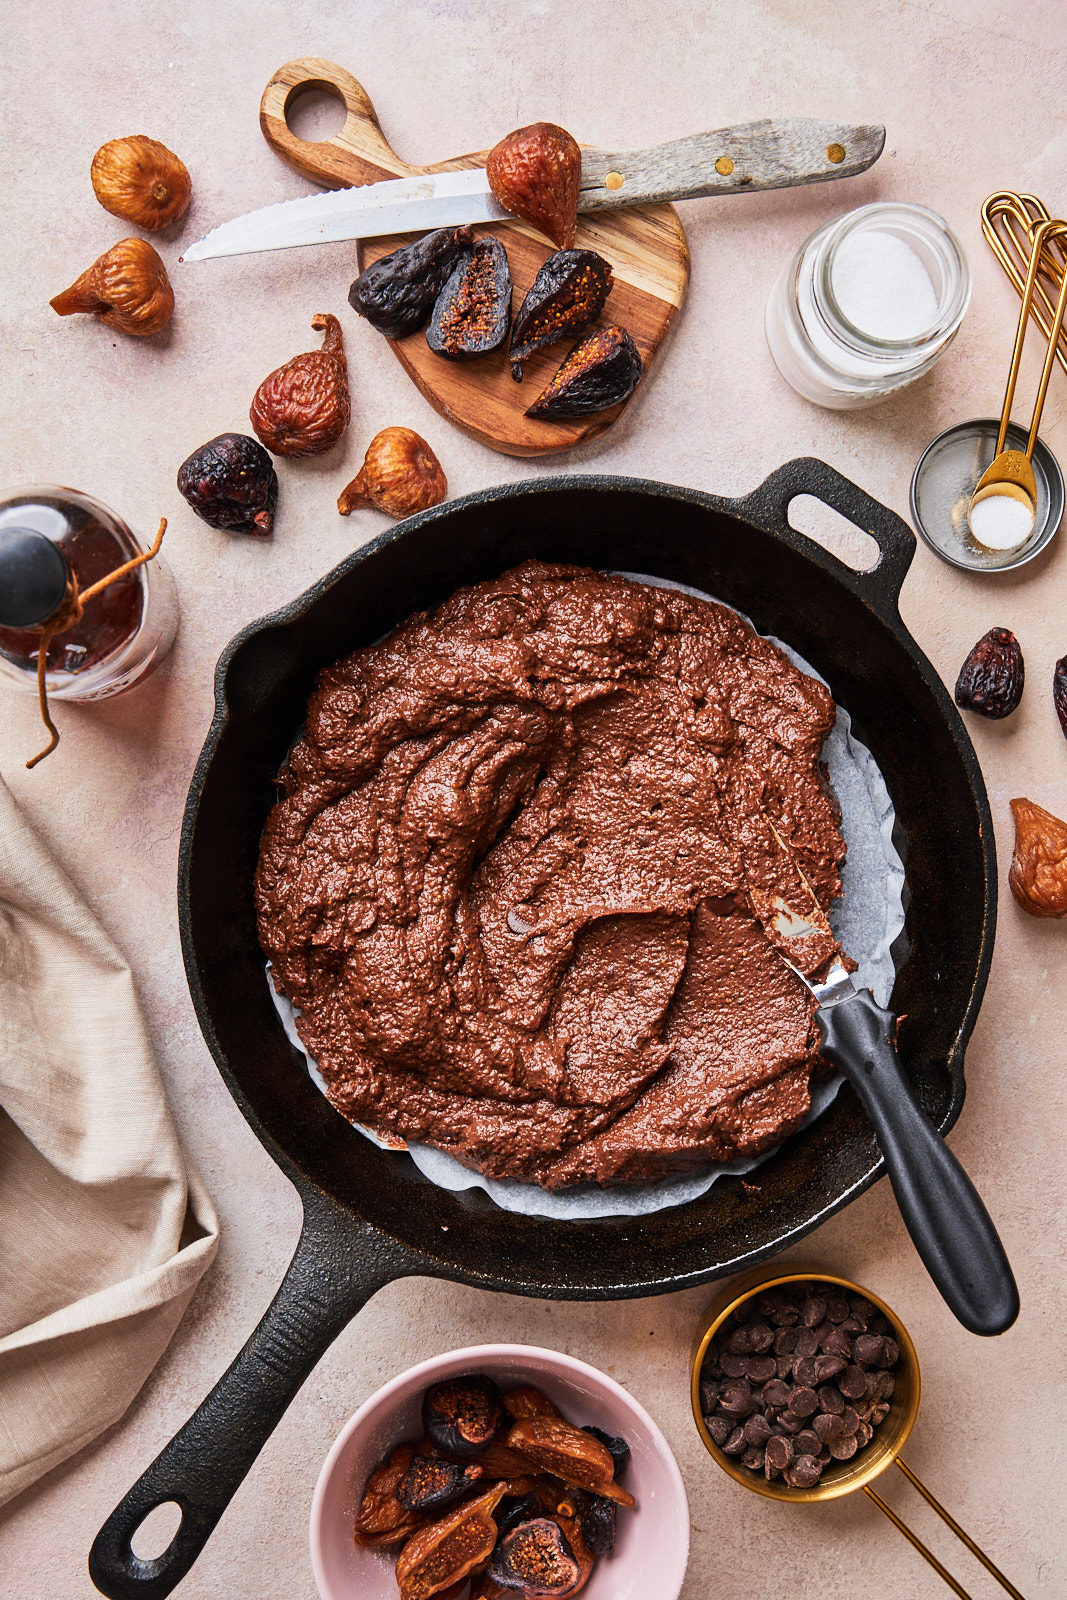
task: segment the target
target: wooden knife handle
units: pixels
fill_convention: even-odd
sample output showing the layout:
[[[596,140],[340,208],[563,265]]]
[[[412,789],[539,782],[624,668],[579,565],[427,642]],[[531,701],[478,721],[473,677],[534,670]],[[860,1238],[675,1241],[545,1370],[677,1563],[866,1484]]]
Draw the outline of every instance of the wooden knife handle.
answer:
[[[766,119],[672,141],[643,150],[615,153],[589,149],[583,150],[580,210],[584,212],[612,207],[788,187],[855,175],[868,169],[880,156],[885,140],[885,128],[879,125],[853,126],[802,118],[777,121]]]

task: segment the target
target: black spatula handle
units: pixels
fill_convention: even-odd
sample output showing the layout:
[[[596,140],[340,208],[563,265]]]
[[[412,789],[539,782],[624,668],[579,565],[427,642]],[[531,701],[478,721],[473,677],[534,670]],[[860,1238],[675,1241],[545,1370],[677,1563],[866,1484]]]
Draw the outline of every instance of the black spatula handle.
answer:
[[[1002,1333],[1015,1322],[1019,1309],[1018,1291],[1003,1245],[973,1184],[920,1105],[899,1061],[895,1045],[896,1017],[877,1005],[869,990],[859,990],[854,998],[816,1011],[816,1022],[822,1036],[821,1054],[847,1074],[874,1128],[903,1220],[934,1283],[959,1321],[973,1333],[989,1336]]]

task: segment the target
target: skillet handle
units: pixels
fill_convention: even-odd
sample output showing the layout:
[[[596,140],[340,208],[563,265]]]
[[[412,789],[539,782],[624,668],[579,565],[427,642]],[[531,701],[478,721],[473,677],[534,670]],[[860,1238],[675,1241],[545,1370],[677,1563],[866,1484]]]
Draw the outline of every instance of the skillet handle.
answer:
[[[837,570],[847,576],[848,583],[886,621],[898,619],[898,596],[916,550],[916,536],[904,520],[826,463],[811,457],[794,459],[774,471],[754,492],[737,503],[740,511],[810,554],[814,545],[821,563],[832,562]],[[866,572],[850,567],[796,530],[788,523],[788,508],[793,499],[801,495],[813,495],[875,539],[881,555],[877,564]]]
[[[122,1500],[98,1533],[89,1555],[89,1574],[97,1589],[112,1600],[163,1600],[190,1570],[255,1459],[307,1376],[349,1320],[377,1290],[396,1278],[424,1270],[417,1258],[313,1193],[304,1197],[304,1221],[298,1245],[278,1293],[248,1342],[205,1400]],[[135,1556],[130,1541],[149,1512],[167,1502],[176,1502],[182,1513],[181,1525],[167,1549],[154,1559]]]
[[[820,1053],[845,1072],[874,1128],[901,1215],[930,1277],[959,1321],[973,1333],[988,1336],[1004,1333],[1018,1317],[1019,1295],[1005,1250],[985,1207],[969,1177],[923,1110],[899,1061],[895,1041],[897,1018],[877,1005],[870,990],[859,990],[851,999],[815,1011],[815,1024],[821,1036]]]

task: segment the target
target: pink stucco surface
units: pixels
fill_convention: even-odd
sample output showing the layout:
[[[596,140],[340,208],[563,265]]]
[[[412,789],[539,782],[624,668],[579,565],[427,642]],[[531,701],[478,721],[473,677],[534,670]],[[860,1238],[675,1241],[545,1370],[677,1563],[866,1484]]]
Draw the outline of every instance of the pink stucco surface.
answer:
[[[1018,303],[980,235],[980,201],[1002,186],[1037,192],[1057,215],[1067,207],[1066,20],[1056,0],[1007,9],[993,0],[877,0],[872,4],[602,0],[320,0],[317,5],[190,0],[182,7],[9,3],[0,22],[3,144],[1,482],[68,482],[94,493],[147,533],[164,514],[184,618],[171,661],[139,692],[99,707],[60,707],[61,749],[32,774],[22,764],[40,745],[32,700],[0,691],[0,767],[20,802],[133,965],[177,1123],[223,1217],[221,1253],[165,1357],[120,1425],[0,1512],[0,1591],[16,1600],[86,1600],[86,1551],[105,1516],[224,1369],[267,1305],[297,1239],[299,1204],[231,1102],[202,1041],[189,1002],[178,949],[174,889],[179,824],[188,780],[211,715],[214,660],[239,626],[294,596],[385,523],[372,511],[339,519],[333,502],[380,426],[406,423],[431,440],[455,494],[560,471],[628,473],[736,495],[794,455],[818,455],[903,514],[913,462],[941,428],[999,407]],[[870,174],[838,184],[685,206],[693,269],[690,297],[647,384],[615,430],[572,456],[525,463],[495,454],[451,428],[419,397],[382,341],[345,306],[355,247],[343,244],[181,268],[180,247],[231,215],[311,189],[268,150],[256,124],[260,91],[282,61],[305,54],[336,59],[364,82],[396,151],[418,163],[486,145],[520,122],[554,119],[591,144],[632,148],[763,115],[814,115],[887,124],[886,154]],[[1030,1600],[1067,1590],[1062,1500],[1067,924],[1029,920],[1007,893],[1013,795],[1067,815],[1067,746],[1051,710],[1052,665],[1067,652],[1067,535],[1019,573],[991,579],[951,570],[920,545],[902,592],[902,616],[949,685],[973,642],[995,623],[1015,630],[1027,658],[1023,706],[1004,724],[969,722],[992,804],[1001,877],[1000,919],[991,979],[967,1059],[968,1099],[951,1141],[986,1199],[1017,1269],[1023,1314],[1005,1338],[982,1343],[958,1327],[923,1273],[884,1181],[805,1242],[802,1256],[875,1288],[905,1319],[923,1360],[924,1401],[907,1459]],[[927,1600],[941,1584],[863,1496],[802,1510],[744,1494],[707,1459],[688,1414],[689,1344],[713,1288],[611,1306],[531,1302],[418,1279],[385,1288],[329,1350],[274,1435],[179,1593],[191,1600],[314,1600],[306,1527],[317,1470],[342,1423],[374,1389],[408,1365],[456,1345],[507,1340],[558,1348],[607,1370],[654,1415],[679,1459],[691,1505],[694,1537],[685,1600],[848,1595],[854,1600]],[[874,410],[832,414],[802,401],[779,379],[762,339],[763,303],[783,263],[812,228],[849,207],[882,197],[920,202],[945,215],[964,243],[974,272],[974,301],[956,343],[931,377]],[[192,449],[221,430],[247,430],[247,404],[265,373],[309,345],[316,310],[342,316],[352,379],[353,424],[338,450],[316,461],[284,464],[277,532],[270,543],[228,539],[199,522],[174,492],[175,469]],[[88,163],[103,140],[140,131],[165,141],[193,173],[194,203],[183,227],[159,246],[173,273],[179,307],[169,330],[148,342],[123,339],[90,318],[57,319],[47,301],[126,230],[94,201]],[[885,1491],[978,1599],[1001,1592],[900,1480]],[[1055,371],[1042,434],[1067,458],[1067,378]],[[1036,339],[1025,357],[1022,394],[1033,393]]]

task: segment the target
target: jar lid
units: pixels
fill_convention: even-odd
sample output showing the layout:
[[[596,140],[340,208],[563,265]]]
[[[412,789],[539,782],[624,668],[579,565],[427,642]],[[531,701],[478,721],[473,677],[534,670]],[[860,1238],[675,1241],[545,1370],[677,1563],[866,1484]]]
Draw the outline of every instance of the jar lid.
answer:
[[[35,529],[15,526],[0,527],[0,626],[17,629],[30,628],[43,622],[54,613],[66,594],[70,578],[70,569],[64,554],[50,538]]]

